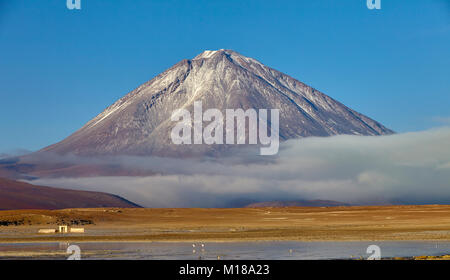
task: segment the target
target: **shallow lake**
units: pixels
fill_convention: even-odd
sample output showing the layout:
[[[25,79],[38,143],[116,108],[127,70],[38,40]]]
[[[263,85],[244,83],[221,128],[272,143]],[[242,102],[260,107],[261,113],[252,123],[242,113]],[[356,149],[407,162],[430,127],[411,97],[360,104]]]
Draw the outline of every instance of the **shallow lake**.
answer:
[[[201,259],[223,259],[242,260],[255,259],[337,259],[366,258],[370,255],[366,251],[369,245],[373,244],[379,246],[381,251],[381,257],[385,258],[394,257],[407,257],[425,255],[439,255],[450,254],[450,242],[395,241],[373,242],[291,242],[282,241],[278,242],[225,242],[221,243],[213,242],[198,243],[187,243],[179,242],[175,243],[153,242],[101,242],[69,243],[6,243],[0,244],[0,259],[65,259],[70,255],[66,251],[69,245],[76,245],[81,249],[81,259]]]

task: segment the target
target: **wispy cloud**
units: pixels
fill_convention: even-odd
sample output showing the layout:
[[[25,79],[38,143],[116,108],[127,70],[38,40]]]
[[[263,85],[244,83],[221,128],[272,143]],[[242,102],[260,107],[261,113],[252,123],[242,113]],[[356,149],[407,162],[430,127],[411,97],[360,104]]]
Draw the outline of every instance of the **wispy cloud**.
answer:
[[[339,136],[323,138],[304,138],[285,142],[276,157],[257,157],[250,155],[232,155],[220,160],[208,160],[128,157],[109,158],[108,162],[118,162],[129,167],[147,168],[159,172],[159,175],[144,177],[110,177],[42,179],[32,182],[36,184],[87,190],[103,191],[120,195],[146,207],[225,207],[238,201],[252,200],[257,201],[307,199],[326,199],[358,204],[415,203],[450,203],[450,128],[441,128],[426,131],[385,136]],[[95,159],[101,161],[106,159]]]
[[[437,116],[439,117],[434,117],[432,120],[437,123],[446,125],[450,125],[450,117],[445,117]]]

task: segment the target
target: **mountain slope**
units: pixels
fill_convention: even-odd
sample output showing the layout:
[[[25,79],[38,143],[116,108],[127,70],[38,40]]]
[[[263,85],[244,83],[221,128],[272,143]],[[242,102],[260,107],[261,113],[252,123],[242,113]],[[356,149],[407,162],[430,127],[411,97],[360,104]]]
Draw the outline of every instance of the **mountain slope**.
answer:
[[[122,208],[139,207],[139,206],[118,196],[100,192],[80,191],[33,185],[27,183],[15,181],[3,178],[0,178],[0,210],[31,209],[53,209],[76,208],[118,207]]]
[[[251,58],[246,57],[230,50],[218,51],[205,51],[191,60],[183,60],[161,74],[124,96],[76,132],[62,141],[41,150],[58,154],[95,155],[139,155],[182,156],[216,154],[228,147],[224,145],[173,145],[170,139],[170,132],[176,123],[169,120],[173,111],[180,108],[185,108],[193,112],[193,101],[202,101],[203,109],[216,108],[223,112],[227,109],[280,109],[280,140],[311,136],[327,136],[341,134],[368,135],[380,135],[394,133],[379,123],[347,107],[326,95],[298,81]]]

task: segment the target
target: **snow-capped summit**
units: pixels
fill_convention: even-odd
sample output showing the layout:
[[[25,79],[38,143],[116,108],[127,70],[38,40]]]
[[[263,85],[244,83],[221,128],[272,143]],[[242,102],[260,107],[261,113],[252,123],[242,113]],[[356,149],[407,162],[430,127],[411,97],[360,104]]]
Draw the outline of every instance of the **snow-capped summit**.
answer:
[[[202,101],[203,109],[216,108],[223,112],[227,109],[279,109],[280,114],[279,131],[281,140],[311,136],[327,136],[340,134],[373,135],[390,134],[394,132],[379,123],[345,106],[337,101],[313,88],[285,74],[264,65],[256,60],[242,55],[234,51],[221,49],[215,51],[207,50],[190,60],[183,60],[121,98],[73,134],[62,141],[42,150],[63,154],[71,153],[81,155],[147,155],[170,156],[202,155],[207,154],[214,155],[227,149],[227,145],[175,145],[171,142],[170,133],[175,124],[170,119],[173,111],[180,108],[185,108],[192,112],[194,101]]]
[[[195,57],[194,60],[196,59],[209,58],[215,54],[221,51],[225,51],[223,49],[216,51],[206,50],[200,54]]]

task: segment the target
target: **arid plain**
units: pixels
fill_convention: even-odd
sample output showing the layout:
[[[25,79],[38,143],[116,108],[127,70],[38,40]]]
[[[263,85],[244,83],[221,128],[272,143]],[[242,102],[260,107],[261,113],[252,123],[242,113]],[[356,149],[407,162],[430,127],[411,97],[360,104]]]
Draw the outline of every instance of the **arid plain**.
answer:
[[[450,240],[450,205],[424,205],[422,206],[363,206],[341,207],[296,207],[262,208],[208,209],[191,208],[163,209],[137,208],[115,208],[48,210],[24,210],[0,211],[0,242],[80,241],[225,241],[284,241],[288,240],[305,241],[419,240]],[[37,234],[40,228],[55,228],[63,224],[85,228],[85,233],[51,234]]]

